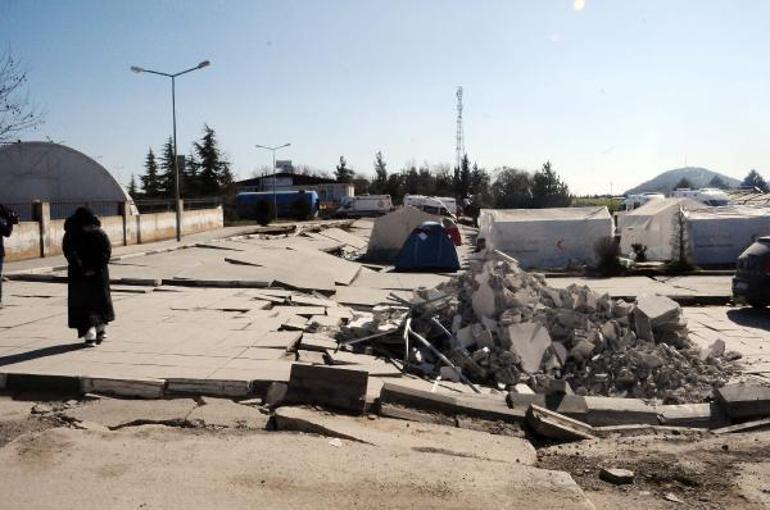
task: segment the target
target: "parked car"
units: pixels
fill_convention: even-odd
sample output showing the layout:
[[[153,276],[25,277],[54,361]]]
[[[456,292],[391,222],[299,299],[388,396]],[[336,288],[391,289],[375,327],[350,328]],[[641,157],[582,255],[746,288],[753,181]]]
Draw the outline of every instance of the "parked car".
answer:
[[[770,304],[770,235],[759,238],[739,256],[735,275],[732,282],[733,296],[736,302],[745,302],[756,308],[763,308]]]

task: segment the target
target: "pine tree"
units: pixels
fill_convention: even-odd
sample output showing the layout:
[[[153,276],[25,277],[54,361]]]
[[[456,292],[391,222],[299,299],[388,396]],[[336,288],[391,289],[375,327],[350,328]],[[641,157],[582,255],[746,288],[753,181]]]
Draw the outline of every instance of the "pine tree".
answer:
[[[724,189],[730,189],[730,186],[720,177],[716,175],[709,181],[709,182],[707,186],[711,188]]]
[[[137,197],[137,192],[138,192],[136,180],[134,174],[132,173],[128,188],[128,193],[131,198],[134,199]]]
[[[200,164],[192,150],[187,157],[185,163],[185,167],[183,170],[184,179],[183,177],[183,189],[185,197],[200,197],[199,182],[199,170]]]
[[[686,212],[681,206],[673,216],[672,221],[672,260],[669,266],[673,271],[680,272],[688,271],[693,269],[693,263],[692,250]]]
[[[352,182],[354,174],[353,170],[347,167],[347,163],[344,156],[340,156],[338,165],[336,166],[335,175],[337,182],[347,183]]]
[[[677,183],[674,188],[675,189],[691,189],[694,187],[692,183],[686,178],[682,177]]]
[[[741,184],[742,186],[755,188],[765,193],[770,191],[770,188],[767,183],[764,179],[756,170],[752,169],[748,174]]]
[[[571,200],[568,187],[559,177],[552,168],[550,161],[546,161],[541,170],[535,173],[532,179],[532,208],[566,207],[570,205]]]
[[[218,195],[222,192],[224,187],[232,183],[232,175],[229,168],[229,163],[224,160],[220,151],[214,130],[204,123],[203,136],[200,141],[195,143],[195,152],[200,161],[198,179],[200,194],[203,196],[214,196]]]
[[[158,173],[158,167],[155,155],[151,148],[149,148],[145,161],[146,174],[139,177],[142,185],[142,190],[145,196],[149,198],[156,198],[160,196],[161,192],[160,179]]]
[[[175,155],[173,141],[170,136],[163,146],[160,158],[160,167],[162,171],[159,177],[159,181],[160,191],[162,195],[168,198],[175,198],[176,190],[176,180]]]
[[[383,193],[386,187],[388,179],[388,176],[386,168],[386,164],[380,150],[376,154],[375,165],[374,163],[375,171],[375,177],[371,184],[370,188],[374,194]]]

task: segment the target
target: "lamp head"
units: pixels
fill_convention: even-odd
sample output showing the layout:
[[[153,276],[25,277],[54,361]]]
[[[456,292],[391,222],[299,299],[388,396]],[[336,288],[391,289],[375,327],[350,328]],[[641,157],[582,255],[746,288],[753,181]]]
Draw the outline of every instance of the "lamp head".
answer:
[[[131,71],[136,73],[140,73],[144,72],[144,69],[140,67],[136,66],[131,66],[130,69]]]
[[[210,61],[208,60],[203,60],[205,61],[200,62],[197,67],[199,69],[201,69],[210,65]]]

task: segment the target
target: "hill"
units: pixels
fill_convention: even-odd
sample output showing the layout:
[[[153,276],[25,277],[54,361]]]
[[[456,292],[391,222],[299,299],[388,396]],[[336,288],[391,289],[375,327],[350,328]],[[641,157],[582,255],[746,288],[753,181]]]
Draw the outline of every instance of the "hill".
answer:
[[[625,194],[632,194],[646,192],[662,192],[666,193],[671,192],[679,181],[684,178],[691,182],[694,188],[708,187],[711,180],[716,176],[722,179],[725,183],[731,187],[736,187],[740,184],[739,180],[714,171],[698,167],[685,167],[667,171],[662,173],[656,177],[637,186],[626,191]]]

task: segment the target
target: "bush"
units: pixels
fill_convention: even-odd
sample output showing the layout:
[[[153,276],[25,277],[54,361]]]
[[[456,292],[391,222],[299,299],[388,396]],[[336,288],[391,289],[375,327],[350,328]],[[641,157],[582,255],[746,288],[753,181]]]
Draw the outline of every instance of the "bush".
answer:
[[[598,259],[597,270],[602,276],[611,276],[620,274],[622,267],[618,259],[620,255],[620,249],[618,240],[613,237],[608,236],[598,239],[594,246],[594,251]]]
[[[265,226],[269,224],[274,218],[274,207],[272,202],[267,200],[259,200],[255,205],[255,218],[258,224]]]

